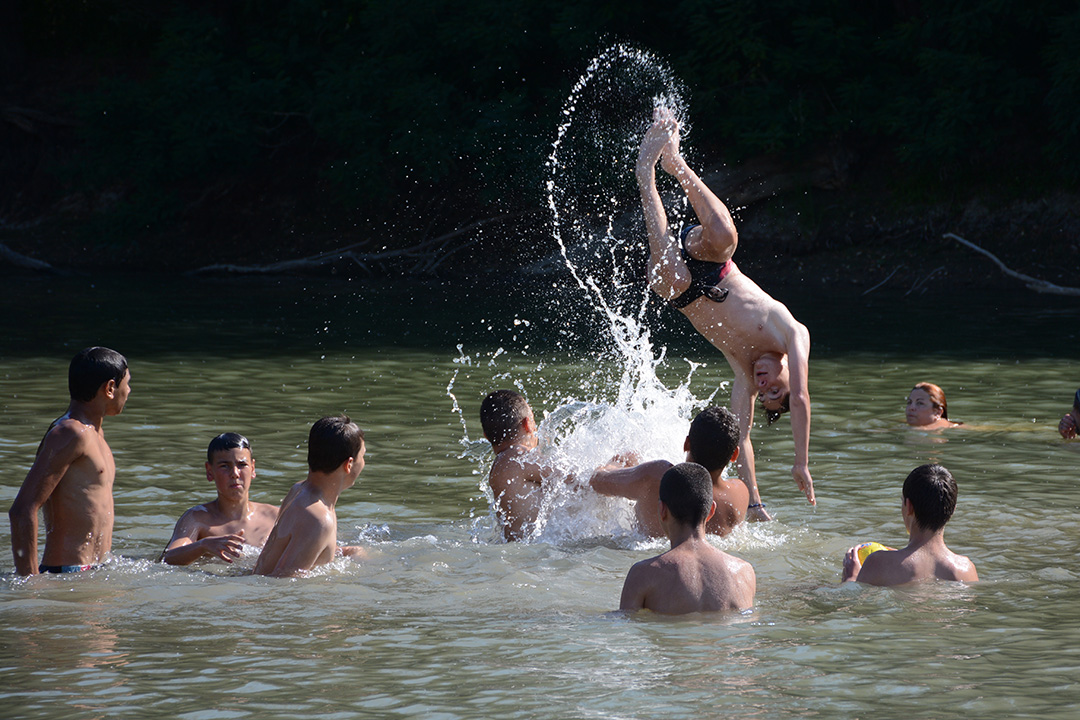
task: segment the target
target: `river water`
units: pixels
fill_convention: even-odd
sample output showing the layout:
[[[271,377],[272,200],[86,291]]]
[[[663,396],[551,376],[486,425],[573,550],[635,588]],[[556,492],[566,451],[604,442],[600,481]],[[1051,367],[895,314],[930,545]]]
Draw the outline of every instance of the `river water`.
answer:
[[[489,457],[476,419],[482,395],[496,387],[520,385],[543,418],[569,399],[594,407],[614,403],[623,369],[601,340],[606,322],[566,300],[579,294],[573,284],[543,295],[503,288],[485,294],[450,285],[391,286],[341,280],[6,278],[0,293],[0,507],[13,500],[45,427],[66,405],[66,363],[85,344],[109,344],[130,358],[133,391],[126,412],[105,422],[117,462],[114,559],[83,575],[16,578],[9,558],[0,562],[0,715],[15,718],[648,718],[749,717],[772,718],[1074,717],[1080,698],[1080,442],[1062,442],[1054,429],[1079,383],[1080,302],[1024,293],[955,298],[836,295],[810,285],[783,298],[813,333],[811,465],[820,503],[810,508],[790,478],[791,437],[788,421],[754,429],[760,487],[776,522],[744,526],[715,545],[753,563],[759,580],[756,606],[746,615],[673,618],[613,613],[627,568],[665,546],[627,533],[612,501],[582,500],[586,516],[551,518],[552,533],[525,544],[500,542],[481,482]],[[254,559],[176,568],[154,563],[183,510],[213,495],[202,468],[206,443],[217,433],[234,429],[252,438],[257,472],[252,498],[275,503],[303,475],[307,429],[318,416],[345,411],[358,420],[368,437],[367,468],[337,506],[340,541],[365,545],[371,557],[359,564],[345,559],[298,581],[247,576]],[[951,547],[975,560],[982,582],[883,589],[838,583],[843,551],[866,539],[901,546],[900,485],[908,470],[927,461],[943,462],[958,478],[961,499],[945,536]],[[726,403],[727,363],[666,309],[652,320],[654,349],[668,348],[657,373],[667,386]],[[943,385],[961,429],[928,436],[903,425],[903,400],[910,386],[924,379]],[[678,438],[684,427],[645,418],[644,431]],[[10,546],[7,522],[0,524],[0,547]]]

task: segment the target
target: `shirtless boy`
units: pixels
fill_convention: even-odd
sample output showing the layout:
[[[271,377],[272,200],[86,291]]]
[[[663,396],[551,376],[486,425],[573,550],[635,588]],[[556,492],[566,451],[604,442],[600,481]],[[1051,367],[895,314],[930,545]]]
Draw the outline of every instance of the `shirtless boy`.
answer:
[[[976,568],[969,558],[953,553],[946,545],[944,539],[944,527],[954,512],[958,491],[956,482],[949,471],[941,465],[927,464],[917,468],[909,474],[903,485],[901,510],[905,526],[909,533],[909,542],[906,548],[898,550],[879,550],[868,555],[860,566],[858,556],[858,546],[850,548],[844,558],[843,581],[855,581],[882,586],[890,586],[932,579],[973,582],[978,580]]]
[[[51,424],[38,448],[35,460],[9,511],[15,568],[19,575],[32,575],[40,572],[61,573],[83,571],[101,563],[111,549],[114,509],[112,490],[115,476],[114,458],[104,436],[102,426],[104,417],[121,414],[130,393],[130,375],[126,359],[115,351],[102,347],[90,347],[78,353],[69,365],[70,403],[66,413]],[[46,533],[44,555],[38,564],[38,509],[43,510]]]
[[[749,490],[751,517],[762,520],[771,519],[761,502],[756,480],[753,448],[750,439],[755,397],[760,400],[771,421],[790,408],[795,450],[792,476],[811,504],[815,503],[813,481],[808,466],[810,411],[808,383],[809,332],[796,321],[786,306],[772,298],[731,262],[739,239],[728,208],[715,196],[679,154],[679,124],[669,109],[659,107],[641,144],[636,169],[650,247],[649,282],[651,289],[686,315],[698,332],[723,353],[733,372],[731,408],[740,421],[740,460],[737,471]],[[670,232],[667,216],[656,185],[655,166],[657,162],[681,184],[701,224],[686,230],[681,244]]]
[[[485,438],[491,443],[495,456],[488,478],[497,506],[497,512],[506,541],[524,539],[536,522],[543,499],[542,481],[550,474],[550,469],[537,462],[533,453],[538,444],[537,428],[531,408],[523,396],[511,390],[495,390],[482,401],[480,416]]]
[[[216,557],[230,563],[241,555],[244,543],[256,547],[263,547],[280,511],[277,506],[251,501],[249,495],[251,481],[256,475],[250,444],[246,437],[231,431],[217,436],[209,443],[205,467],[207,480],[216,486],[217,496],[215,500],[191,508],[180,517],[161,559],[170,565],[186,565],[204,557]]]
[[[694,463],[682,463],[667,470],[662,477],[659,489],[659,515],[672,549],[662,555],[636,563],[629,571],[623,587],[620,610],[648,609],[659,613],[678,614],[701,612],[745,610],[752,607],[756,590],[756,575],[751,565],[712,546],[706,538],[706,522],[716,509],[710,473],[703,467]]]
[[[288,577],[304,574],[315,567],[329,563],[339,554],[356,557],[363,554],[362,547],[338,547],[335,505],[342,491],[352,486],[364,467],[365,444],[363,431],[346,416],[323,417],[315,423],[309,432],[308,451],[309,474],[305,480],[294,485],[284,499],[276,522],[254,567],[254,574]]]
[[[744,519],[748,508],[748,490],[741,480],[723,478],[723,469],[738,458],[739,425],[735,416],[725,408],[711,407],[699,413],[692,422],[684,447],[686,461],[701,464],[710,474],[716,511],[706,524],[706,532],[722,536],[727,534]],[[665,460],[657,460],[626,468],[610,466],[599,469],[590,480],[590,485],[599,493],[627,498],[636,501],[635,511],[638,530],[653,537],[663,537],[665,532],[656,509],[661,477],[673,465]]]

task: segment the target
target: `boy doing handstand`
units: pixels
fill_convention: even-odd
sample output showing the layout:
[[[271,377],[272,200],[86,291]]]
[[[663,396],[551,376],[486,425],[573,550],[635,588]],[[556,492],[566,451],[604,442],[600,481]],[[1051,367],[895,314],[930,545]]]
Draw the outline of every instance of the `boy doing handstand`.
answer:
[[[676,614],[699,612],[746,610],[752,606],[756,590],[756,576],[751,564],[723,552],[711,545],[706,538],[706,523],[716,509],[711,474],[703,467],[694,463],[681,463],[664,472],[659,489],[659,517],[671,545],[670,551],[653,558],[639,562],[631,568],[625,580],[620,603],[620,610],[648,609],[659,613]]]

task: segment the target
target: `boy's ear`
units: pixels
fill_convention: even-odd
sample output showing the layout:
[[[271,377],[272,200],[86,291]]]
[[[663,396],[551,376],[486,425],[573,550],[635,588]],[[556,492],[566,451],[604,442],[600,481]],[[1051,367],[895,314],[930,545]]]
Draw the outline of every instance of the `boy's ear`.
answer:
[[[205,465],[206,474],[206,478],[208,482],[213,482],[213,478],[211,470],[212,470],[211,462],[206,462]]]
[[[689,452],[690,450],[690,441],[689,436],[687,436],[684,441],[683,451],[685,452]]]
[[[717,507],[715,500],[714,500],[711,505],[710,509],[705,520],[706,523],[712,518],[716,511]]]
[[[737,446],[733,452],[729,462],[736,462],[740,455],[740,450]]]
[[[101,387],[105,394],[105,397],[111,400],[115,396],[117,385],[116,380],[109,378]]]

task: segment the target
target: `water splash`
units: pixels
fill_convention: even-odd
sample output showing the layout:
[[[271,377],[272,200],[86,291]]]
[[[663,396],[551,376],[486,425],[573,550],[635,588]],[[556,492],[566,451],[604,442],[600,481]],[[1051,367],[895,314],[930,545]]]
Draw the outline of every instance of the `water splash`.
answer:
[[[654,349],[648,328],[649,292],[644,281],[645,242],[633,169],[640,139],[650,123],[653,107],[661,102],[675,111],[683,123],[683,137],[687,132],[685,93],[675,75],[649,52],[626,45],[614,45],[591,61],[568,95],[547,163],[547,198],[560,257],[579,291],[586,295],[604,330],[599,350],[569,383],[574,389],[542,374],[543,363],[523,378],[511,371],[497,376],[511,381],[531,402],[538,417],[541,459],[556,470],[550,479],[536,525],[529,534],[529,540],[568,545],[599,538],[616,538],[620,544],[650,542],[636,534],[630,502],[599,496],[586,486],[590,475],[617,455],[632,453],[643,460],[662,458],[675,462],[683,458],[683,444],[692,414],[713,398],[697,399],[688,387],[698,364],[691,363],[674,390],[661,382],[656,370],[666,362],[666,348]],[[462,457],[475,458],[479,446],[464,433]],[[474,535],[491,531],[492,518],[477,518]],[[485,363],[462,354],[455,362],[476,369]],[[487,359],[486,368],[499,367],[502,347]],[[483,478],[479,484],[492,509],[496,501]],[[451,391],[461,369],[447,388],[456,412],[461,412]],[[515,318],[513,333],[523,321]],[[544,414],[543,406],[556,408]]]

